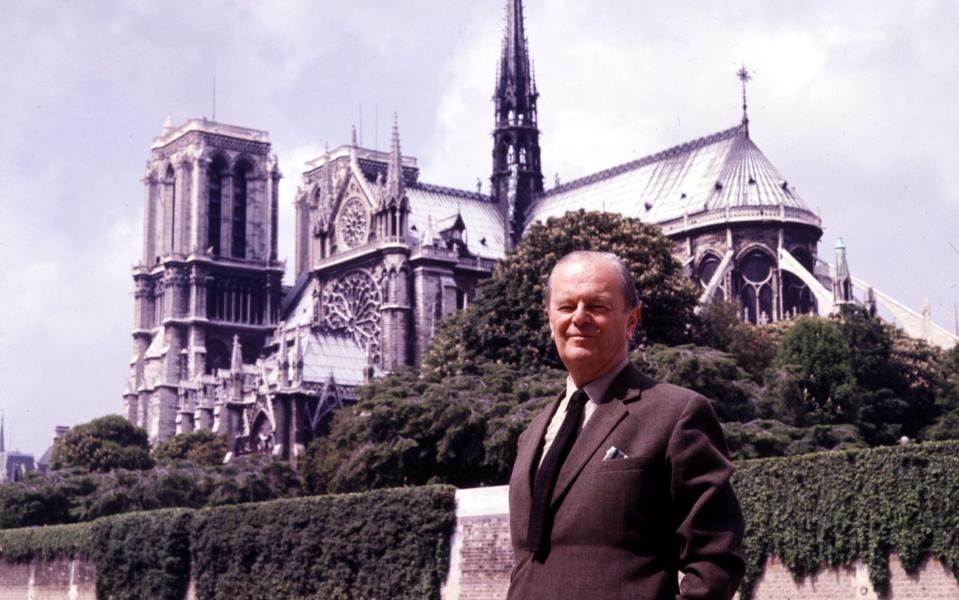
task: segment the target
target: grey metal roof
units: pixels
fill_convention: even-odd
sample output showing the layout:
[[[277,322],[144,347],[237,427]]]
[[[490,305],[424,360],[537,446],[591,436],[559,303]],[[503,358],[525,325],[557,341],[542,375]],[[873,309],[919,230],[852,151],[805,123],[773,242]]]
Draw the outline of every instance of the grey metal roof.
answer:
[[[326,382],[332,372],[337,383],[341,385],[355,386],[363,384],[367,355],[365,349],[360,347],[349,335],[324,334],[311,331],[301,342],[303,346],[303,381],[321,383]]]
[[[702,226],[715,221],[735,219],[745,220],[781,216],[787,220],[794,220],[820,226],[819,220],[748,136],[744,126],[740,125],[559,186],[539,198],[530,212],[526,225],[580,209],[614,212],[653,223],[675,225],[664,229],[691,228],[690,216],[700,215],[694,226]]]
[[[461,216],[465,225],[467,248],[472,254],[491,259],[502,259],[505,255],[504,231],[503,216],[489,197],[482,194],[427,184],[420,183],[407,187],[406,191],[410,206],[410,227],[416,226],[413,235],[421,235],[429,229],[436,233],[454,223],[457,213]]]

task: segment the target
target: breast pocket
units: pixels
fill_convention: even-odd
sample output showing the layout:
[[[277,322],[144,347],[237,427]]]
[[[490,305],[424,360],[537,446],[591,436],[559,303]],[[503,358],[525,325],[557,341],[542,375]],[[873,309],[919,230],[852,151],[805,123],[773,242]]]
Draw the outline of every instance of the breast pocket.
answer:
[[[624,471],[653,469],[654,464],[651,457],[643,456],[637,457],[632,457],[604,460],[600,462],[597,468],[597,472],[605,472]]]

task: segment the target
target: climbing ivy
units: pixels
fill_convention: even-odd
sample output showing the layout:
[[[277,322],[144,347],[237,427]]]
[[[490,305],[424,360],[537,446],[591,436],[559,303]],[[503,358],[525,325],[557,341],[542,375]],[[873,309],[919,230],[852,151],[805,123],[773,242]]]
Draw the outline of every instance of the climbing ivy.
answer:
[[[882,595],[888,591],[889,575],[888,554],[897,552],[907,573],[914,573],[927,553],[937,558],[959,578],[959,441],[834,452],[744,462],[732,480],[746,516],[745,550],[748,570],[741,591],[743,600],[748,600],[770,554],[779,557],[795,577],[807,576],[819,568],[849,565],[859,558],[868,566],[873,587]]]
[[[195,512],[191,528],[193,571],[197,599],[233,600],[237,598],[328,598],[338,600],[388,598],[439,599],[439,589],[446,575],[449,559],[449,539],[455,523],[454,488],[447,485],[379,490],[364,493],[310,497],[205,509]]]
[[[75,524],[0,530],[0,558],[11,563],[29,562],[34,559],[50,561],[62,558],[90,558],[92,546],[91,542],[90,523]]]

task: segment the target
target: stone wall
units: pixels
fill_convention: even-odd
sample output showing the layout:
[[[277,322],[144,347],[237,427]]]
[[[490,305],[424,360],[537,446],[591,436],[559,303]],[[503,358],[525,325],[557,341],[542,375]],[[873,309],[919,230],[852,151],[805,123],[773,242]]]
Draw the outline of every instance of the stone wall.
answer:
[[[490,600],[504,598],[508,587],[512,560],[509,532],[507,486],[461,490],[457,492],[457,525],[452,539],[450,573],[441,594],[444,600]],[[870,582],[867,568],[859,561],[850,566],[833,569],[824,569],[809,577],[796,581],[781,562],[774,557],[767,562],[764,573],[758,581],[753,594],[753,600],[879,600]],[[959,600],[959,584],[948,569],[935,559],[927,559],[913,576],[906,574],[898,557],[894,553],[890,558],[890,593],[885,600]]]
[[[95,570],[92,564],[79,560],[58,560],[56,561],[34,561],[30,563],[16,564],[0,561],[0,600],[60,600],[67,598],[74,600],[95,600]]]

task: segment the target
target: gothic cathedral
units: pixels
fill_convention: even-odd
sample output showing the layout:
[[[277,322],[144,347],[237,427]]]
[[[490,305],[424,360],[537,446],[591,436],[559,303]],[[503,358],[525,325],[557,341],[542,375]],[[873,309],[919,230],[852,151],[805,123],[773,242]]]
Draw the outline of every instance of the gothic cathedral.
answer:
[[[296,195],[294,284],[282,286],[284,265],[277,258],[278,185],[281,175],[266,132],[195,118],[175,128],[169,121],[152,145],[145,183],[143,250],[140,264],[134,268],[135,302],[134,349],[124,401],[124,416],[147,430],[153,442],[196,429],[211,429],[226,436],[232,453],[267,452],[294,462],[308,442],[326,431],[331,413],[353,399],[356,386],[400,366],[417,365],[440,320],[471,302],[478,284],[521,238],[528,224],[577,209],[614,211],[660,225],[675,244],[675,256],[701,288],[704,301],[716,297],[739,302],[742,319],[757,323],[818,311],[812,288],[828,277],[818,272],[817,246],[823,230],[820,221],[750,139],[744,101],[743,121],[732,128],[545,190],[539,140],[536,90],[525,33],[521,0],[510,0],[495,86],[491,186],[489,195],[425,183],[414,157],[403,155],[395,120],[389,153],[359,147],[355,139],[306,163]]]

